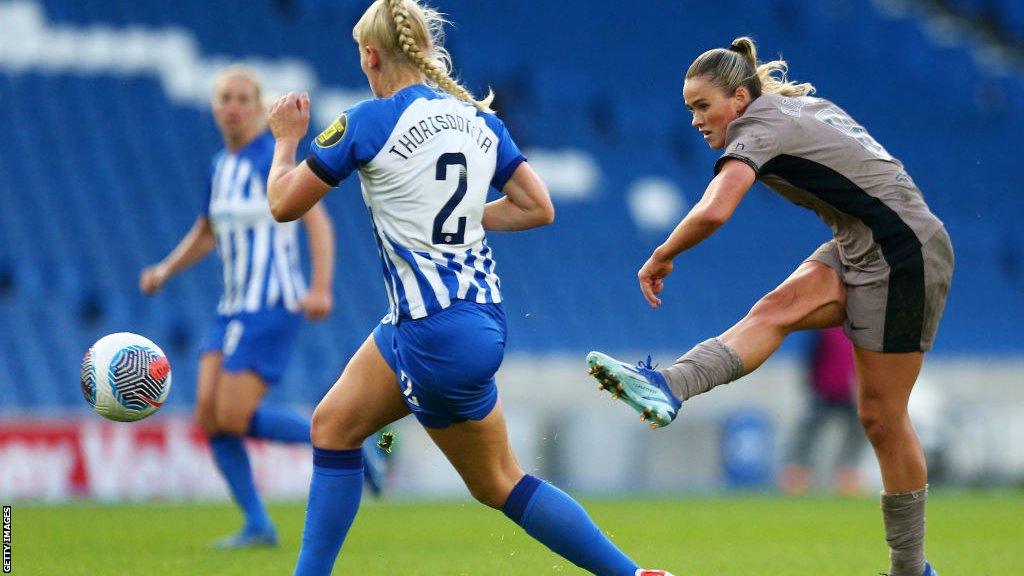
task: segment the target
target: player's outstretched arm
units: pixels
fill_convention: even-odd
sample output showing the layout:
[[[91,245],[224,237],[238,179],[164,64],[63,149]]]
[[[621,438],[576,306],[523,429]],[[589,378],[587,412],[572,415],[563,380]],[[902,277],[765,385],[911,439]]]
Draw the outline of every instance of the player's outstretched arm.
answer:
[[[502,190],[504,197],[486,204],[483,217],[483,226],[485,230],[504,231],[520,231],[550,224],[554,221],[554,208],[546,185],[527,162],[521,162]]]
[[[310,101],[307,94],[289,93],[282,97],[272,106],[268,120],[269,127],[275,138],[275,149],[267,185],[267,195],[272,215],[278,222],[292,221],[301,217],[332,188],[325,183],[304,164],[296,166],[296,153],[299,141],[304,137],[308,129],[310,118]]]
[[[335,244],[333,224],[324,206],[318,205],[309,210],[302,218],[308,234],[309,249],[312,262],[312,279],[310,289],[303,299],[302,304],[306,317],[311,320],[323,319],[329,315],[333,307],[332,284],[335,253]]]
[[[160,262],[143,269],[140,274],[139,285],[140,291],[144,294],[151,295],[160,290],[166,281],[182,270],[187,268],[198,262],[208,254],[216,246],[212,228],[206,215],[201,215],[171,253]]]
[[[661,305],[658,295],[664,287],[664,280],[672,271],[674,257],[695,246],[710,236],[730,218],[744,196],[756,179],[756,174],[752,168],[742,161],[729,159],[725,162],[720,172],[710,183],[701,199],[666,239],[654,252],[637,274],[643,296],[653,308]]]

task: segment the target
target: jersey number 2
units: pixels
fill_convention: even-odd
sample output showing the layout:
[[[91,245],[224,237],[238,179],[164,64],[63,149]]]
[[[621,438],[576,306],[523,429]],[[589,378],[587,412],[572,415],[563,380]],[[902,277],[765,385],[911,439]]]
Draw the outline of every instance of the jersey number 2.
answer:
[[[454,193],[437,214],[434,220],[432,239],[432,244],[455,245],[464,243],[465,232],[467,221],[467,217],[459,217],[456,232],[444,232],[442,228],[457,206],[463,199],[468,189],[467,176],[467,159],[463,153],[446,153],[440,156],[436,166],[436,179],[440,181],[448,181],[448,166],[459,166],[459,181]]]

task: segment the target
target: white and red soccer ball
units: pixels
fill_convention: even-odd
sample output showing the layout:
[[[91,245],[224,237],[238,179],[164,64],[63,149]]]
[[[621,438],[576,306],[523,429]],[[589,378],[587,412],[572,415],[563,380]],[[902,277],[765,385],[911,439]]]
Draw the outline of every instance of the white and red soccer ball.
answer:
[[[170,366],[165,354],[155,343],[137,334],[122,332],[108,335],[100,339],[86,352],[81,368],[81,387],[85,399],[96,412],[112,421],[129,422],[140,420],[156,412],[166,400],[170,392],[172,379]]]

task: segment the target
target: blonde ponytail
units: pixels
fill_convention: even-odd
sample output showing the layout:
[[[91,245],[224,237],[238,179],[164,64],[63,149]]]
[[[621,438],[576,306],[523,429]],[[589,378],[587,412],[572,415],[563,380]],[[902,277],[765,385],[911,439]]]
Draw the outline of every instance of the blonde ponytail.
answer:
[[[688,69],[686,78],[709,77],[711,82],[728,94],[732,94],[741,86],[745,87],[753,99],[765,92],[790,97],[808,96],[816,90],[811,83],[798,83],[787,79],[788,65],[784,60],[776,60],[761,64],[757,59],[756,45],[750,37],[743,36],[735,39],[728,49],[716,49],[710,50],[699,56]]]
[[[481,100],[476,100],[472,93],[451,77],[452,66],[450,56],[443,46],[443,26],[446,22],[442,14],[430,8],[421,6],[417,0],[376,0],[366,11],[353,31],[354,39],[362,44],[372,40],[376,41],[381,49],[390,51],[393,56],[402,58],[421,72],[427,79],[429,83],[484,112],[493,112],[490,107],[494,97],[493,91],[489,91],[488,96]]]

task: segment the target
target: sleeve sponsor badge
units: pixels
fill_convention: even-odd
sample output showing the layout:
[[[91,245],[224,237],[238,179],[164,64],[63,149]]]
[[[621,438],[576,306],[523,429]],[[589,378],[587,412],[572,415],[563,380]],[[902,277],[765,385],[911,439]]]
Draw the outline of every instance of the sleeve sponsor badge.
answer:
[[[342,114],[322,132],[316,137],[315,142],[321,147],[330,147],[340,142],[346,132],[347,124],[347,114]]]

